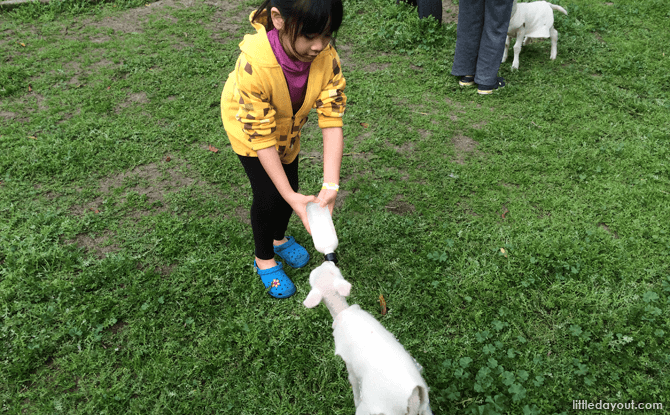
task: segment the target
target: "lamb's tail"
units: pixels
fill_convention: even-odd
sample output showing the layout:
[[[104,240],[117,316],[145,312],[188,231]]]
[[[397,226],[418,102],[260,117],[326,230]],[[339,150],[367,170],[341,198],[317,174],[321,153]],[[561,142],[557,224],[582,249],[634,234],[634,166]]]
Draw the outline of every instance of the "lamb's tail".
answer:
[[[566,15],[568,15],[567,11],[565,9],[560,6],[553,4],[550,3],[550,6],[553,10],[561,12]]]

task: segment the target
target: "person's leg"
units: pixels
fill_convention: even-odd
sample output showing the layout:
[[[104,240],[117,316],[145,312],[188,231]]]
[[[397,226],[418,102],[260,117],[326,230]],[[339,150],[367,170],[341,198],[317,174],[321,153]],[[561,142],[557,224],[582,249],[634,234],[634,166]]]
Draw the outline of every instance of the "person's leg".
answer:
[[[282,239],[292,212],[290,205],[283,199],[257,157],[238,156],[251,183],[253,198],[250,214],[255,246],[255,253],[259,267],[263,269],[277,264],[262,261],[274,261],[273,243],[276,235],[281,236],[277,239]],[[297,191],[297,160],[295,160],[295,178],[288,177],[292,187]]]
[[[418,0],[418,11],[420,20],[429,16],[433,16],[438,22],[442,23],[442,0]]]
[[[481,40],[479,47],[476,65],[475,83],[479,85],[492,85],[497,84],[497,76],[504,51],[505,43],[513,4],[513,0],[485,0],[484,15],[484,22]]]
[[[475,75],[477,64],[477,59],[480,48],[480,44],[484,22],[484,0],[461,0],[459,3],[459,8],[457,30],[457,38],[454,59],[451,74],[457,76]]]
[[[293,268],[301,268],[309,262],[310,256],[306,249],[297,242],[294,237],[285,235],[289,220],[294,210],[287,203],[282,206],[278,206],[275,221],[275,226],[273,232],[273,238],[274,252],[282,258],[286,264]],[[284,164],[283,167],[291,188],[296,192],[298,191],[298,157],[289,165]]]
[[[289,204],[282,199],[283,204],[279,205],[276,216],[276,220],[273,235],[274,242],[276,245],[285,242],[285,234],[293,210]],[[298,163],[299,157],[297,157],[290,165],[283,164],[284,170],[293,191],[298,192]]]

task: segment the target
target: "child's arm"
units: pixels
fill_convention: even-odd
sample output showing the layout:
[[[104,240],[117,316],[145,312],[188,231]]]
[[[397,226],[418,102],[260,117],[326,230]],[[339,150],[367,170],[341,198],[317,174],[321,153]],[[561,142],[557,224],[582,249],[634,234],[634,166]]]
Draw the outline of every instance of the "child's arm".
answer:
[[[300,218],[308,233],[312,234],[307,220],[306,207],[307,203],[316,201],[316,196],[306,196],[296,192],[292,189],[285,173],[277,151],[274,147],[269,147],[257,151],[257,155],[261,164],[280,194]]]
[[[324,182],[329,183],[333,183],[339,185],[341,162],[343,153],[343,131],[341,127],[322,128],[323,137],[324,169]],[[328,205],[329,209],[332,214],[337,194],[337,190],[322,189],[317,197],[321,200],[320,207]]]
[[[324,165],[324,182],[339,185],[341,163],[343,152],[343,117],[347,100],[344,92],[346,81],[342,73],[340,60],[335,49],[331,48],[332,63],[329,81],[324,86],[319,98],[314,105],[319,118],[319,126],[322,130],[323,135]],[[322,207],[328,205],[331,215],[338,191],[327,189],[322,189],[318,196]]]

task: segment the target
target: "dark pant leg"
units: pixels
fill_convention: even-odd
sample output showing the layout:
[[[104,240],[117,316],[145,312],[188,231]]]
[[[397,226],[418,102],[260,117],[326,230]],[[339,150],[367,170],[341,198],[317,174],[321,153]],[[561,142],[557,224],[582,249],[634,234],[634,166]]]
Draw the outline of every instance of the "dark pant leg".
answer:
[[[513,0],[485,0],[484,15],[484,24],[478,54],[476,66],[475,82],[480,85],[493,85],[497,83],[497,76],[504,50],[506,37],[511,15]]]
[[[278,213],[278,220],[274,229],[273,240],[280,240],[284,238],[288,225],[293,210],[287,202],[282,198],[284,209]],[[297,157],[292,163],[282,165],[287,176],[290,185],[293,191],[297,192],[299,188],[298,169],[298,163],[299,157]]]
[[[255,255],[260,259],[274,259],[273,240],[281,240],[284,236],[291,215],[293,211],[289,204],[283,199],[257,157],[247,157],[238,155],[252,186],[253,200],[250,213],[255,246]],[[293,190],[298,191],[298,158],[289,165],[282,165]]]
[[[456,76],[475,75],[480,47],[480,43],[484,26],[484,5],[485,0],[461,0],[459,3],[459,10],[457,28],[457,38],[453,65],[451,74]]]

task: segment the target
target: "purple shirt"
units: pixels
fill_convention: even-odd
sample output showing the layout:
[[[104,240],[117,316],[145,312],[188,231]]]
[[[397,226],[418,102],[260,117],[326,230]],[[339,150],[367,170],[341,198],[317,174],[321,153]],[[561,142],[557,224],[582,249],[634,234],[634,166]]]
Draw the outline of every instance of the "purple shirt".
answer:
[[[291,59],[284,50],[280,42],[277,29],[274,29],[267,33],[269,42],[277,60],[281,67],[285,76],[289,91],[294,114],[299,110],[303,103],[306,90],[311,62],[303,62]]]

